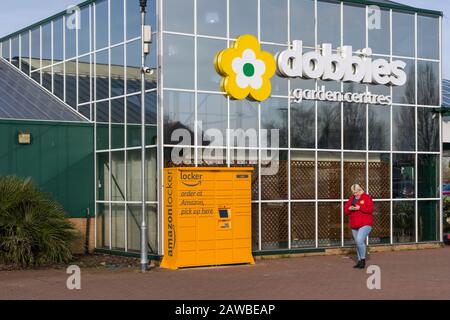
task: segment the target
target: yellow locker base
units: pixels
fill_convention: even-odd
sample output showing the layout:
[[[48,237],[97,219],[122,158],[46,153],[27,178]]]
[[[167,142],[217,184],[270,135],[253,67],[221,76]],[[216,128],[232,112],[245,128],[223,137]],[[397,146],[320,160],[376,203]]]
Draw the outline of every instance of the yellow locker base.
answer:
[[[252,255],[252,245],[251,198],[252,168],[194,167],[165,169],[164,207],[164,218],[165,252],[160,267],[172,269],[187,267],[214,266],[240,264],[254,264],[254,259]]]

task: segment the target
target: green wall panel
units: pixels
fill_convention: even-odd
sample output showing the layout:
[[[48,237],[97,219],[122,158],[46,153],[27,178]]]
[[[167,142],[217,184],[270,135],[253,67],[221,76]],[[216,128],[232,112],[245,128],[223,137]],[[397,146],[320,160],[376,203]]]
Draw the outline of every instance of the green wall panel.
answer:
[[[86,217],[88,207],[94,216],[94,163],[93,124],[32,121],[20,121],[0,120],[0,175],[15,175],[21,177],[30,177],[43,191],[47,192],[64,207],[68,217]],[[18,132],[31,132],[31,145],[19,145],[18,140]]]

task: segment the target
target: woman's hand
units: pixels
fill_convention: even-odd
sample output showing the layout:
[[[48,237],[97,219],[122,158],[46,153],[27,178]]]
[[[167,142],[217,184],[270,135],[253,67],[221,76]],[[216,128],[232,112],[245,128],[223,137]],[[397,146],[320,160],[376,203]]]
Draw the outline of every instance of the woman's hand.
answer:
[[[354,206],[353,208],[355,211],[359,211],[360,210],[360,206],[356,205],[358,206]]]

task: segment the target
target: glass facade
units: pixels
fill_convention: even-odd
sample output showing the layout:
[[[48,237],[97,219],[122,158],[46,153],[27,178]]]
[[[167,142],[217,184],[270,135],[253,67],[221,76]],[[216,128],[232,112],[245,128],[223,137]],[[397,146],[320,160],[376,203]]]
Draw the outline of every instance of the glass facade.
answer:
[[[143,198],[139,185],[146,178],[150,245],[153,253],[162,254],[162,208],[157,186],[162,184],[162,168],[175,165],[173,156],[180,144],[187,148],[178,153],[183,165],[193,166],[216,165],[229,166],[246,165],[255,167],[252,187],[253,203],[253,251],[335,247],[351,245],[352,241],[343,207],[353,183],[360,183],[375,200],[375,227],[369,239],[370,244],[389,244],[439,240],[440,198],[440,120],[433,117],[432,109],[440,106],[440,17],[381,8],[378,24],[372,25],[370,7],[336,1],[306,0],[149,0],[148,20],[155,32],[147,66],[155,71],[146,76],[146,159],[141,159],[140,70],[141,45],[138,0],[97,0],[82,7],[79,14],[80,28],[70,29],[70,16],[61,16],[1,41],[1,54],[37,82],[96,124],[97,247],[125,251],[139,250],[138,222],[141,215],[140,202]],[[226,97],[220,89],[221,78],[213,68],[216,53],[230,46],[237,37],[247,33],[258,36],[263,50],[275,53],[287,48],[292,40],[302,40],[308,52],[323,43],[331,43],[334,50],[343,45],[351,45],[355,51],[371,46],[375,58],[405,60],[408,82],[402,87],[358,84],[272,77],[272,97],[261,103],[247,100],[237,101]],[[323,85],[334,91],[369,92],[393,96],[392,104],[386,106],[366,104],[314,101],[292,102],[289,91],[296,88],[316,88]],[[227,129],[256,130],[256,142],[240,148],[234,143],[247,137],[227,135]],[[278,129],[279,146],[263,144],[260,133]],[[259,155],[276,151],[279,158],[267,164]],[[274,163],[278,169],[273,175],[265,175],[262,171]],[[237,153],[247,154],[248,161],[239,164],[234,158]],[[179,135],[179,128],[191,133],[188,138]],[[141,162],[145,161],[147,175],[143,178]],[[214,133],[221,132],[222,139],[216,140]]]

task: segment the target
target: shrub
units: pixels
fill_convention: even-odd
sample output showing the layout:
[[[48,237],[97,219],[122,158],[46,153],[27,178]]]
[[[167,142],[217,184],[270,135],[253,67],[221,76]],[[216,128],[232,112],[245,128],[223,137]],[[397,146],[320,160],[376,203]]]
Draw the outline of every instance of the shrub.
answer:
[[[67,263],[72,257],[70,246],[72,241],[77,237],[77,233],[70,222],[65,219],[63,208],[46,194],[39,190],[30,179],[22,179],[15,177],[0,177],[0,262],[4,264],[12,264],[24,267],[37,266],[50,263]]]

